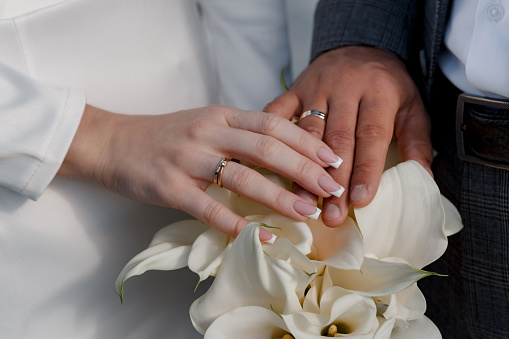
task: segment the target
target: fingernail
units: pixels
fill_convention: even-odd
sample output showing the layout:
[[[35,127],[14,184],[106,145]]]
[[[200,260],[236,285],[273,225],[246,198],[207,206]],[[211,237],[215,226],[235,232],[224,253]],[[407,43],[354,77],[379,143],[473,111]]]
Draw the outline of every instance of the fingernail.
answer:
[[[322,161],[326,163],[335,168],[337,168],[341,165],[343,161],[340,157],[336,155],[331,151],[323,147],[320,147],[317,152],[317,157]]]
[[[323,219],[330,220],[335,220],[340,218],[341,214],[339,207],[333,204],[329,204],[324,208]]]
[[[269,232],[262,227],[259,227],[259,237],[260,241],[265,242],[271,243],[271,244],[275,241],[276,237],[275,235]],[[271,241],[273,242],[270,242]]]
[[[315,206],[312,205],[302,201],[296,201],[293,206],[295,211],[300,214],[307,217],[312,219],[317,220],[321,212],[321,210]]]
[[[270,245],[274,244],[275,241],[277,237],[275,234],[272,234],[272,238],[268,240],[265,241],[265,243],[272,244]]]
[[[324,175],[321,175],[318,179],[318,185],[323,189],[333,195],[337,197],[341,196],[345,190],[343,187],[332,179]]]
[[[316,204],[315,197],[310,192],[302,190],[297,195],[307,201],[312,204]]]
[[[365,200],[368,195],[368,191],[366,185],[356,185],[351,188],[350,197],[351,200],[354,201],[361,201]]]

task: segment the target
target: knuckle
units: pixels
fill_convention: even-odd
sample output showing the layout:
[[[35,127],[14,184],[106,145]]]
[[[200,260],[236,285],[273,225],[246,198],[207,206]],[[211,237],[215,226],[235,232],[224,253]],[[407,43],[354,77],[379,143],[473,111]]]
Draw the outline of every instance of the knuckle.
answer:
[[[261,136],[260,136],[255,145],[255,152],[261,157],[270,159],[274,157],[278,152],[279,149],[278,142],[275,138],[269,136],[265,136],[263,135]]]
[[[298,169],[298,175],[302,178],[307,178],[312,177],[313,174],[315,169],[315,165],[312,161],[305,158],[300,160],[297,167]]]
[[[388,134],[389,134],[387,130],[383,126],[376,124],[368,124],[360,126],[359,126],[356,131],[356,136],[357,138],[366,139],[385,139]]]
[[[234,224],[231,231],[233,236],[236,237],[240,234],[241,230],[245,227],[246,223],[244,219],[242,218],[238,218],[236,222]]]
[[[281,117],[275,114],[271,113],[266,113],[268,114],[264,114],[261,118],[260,127],[260,132],[264,134],[271,134],[279,125],[281,121]]]
[[[283,111],[285,107],[281,104],[273,101],[265,105],[263,111],[269,113],[277,113]]]
[[[273,196],[271,209],[278,211],[282,210],[284,206],[286,201],[288,201],[288,191],[284,190],[285,189],[278,188]]]
[[[198,118],[196,118],[191,121],[188,128],[188,132],[191,139],[196,140],[205,135],[210,131],[212,127],[210,122],[206,120]]]
[[[209,114],[220,114],[224,113],[227,108],[228,107],[218,104],[213,104],[206,107],[206,109]]]
[[[238,192],[244,192],[248,191],[252,184],[254,179],[251,171],[247,168],[242,168],[238,170],[235,170],[231,175],[231,179],[232,187],[235,187]]]
[[[306,123],[306,125],[301,127],[313,136],[321,140],[324,132],[324,127],[322,126],[318,123]],[[305,141],[306,142],[305,138],[301,138],[299,142],[304,143],[304,144],[300,146],[305,146]]]
[[[223,214],[224,216],[223,206],[218,202],[210,202],[205,208],[202,215],[203,220],[206,224],[211,225],[215,225],[219,222],[221,221]]]
[[[344,130],[337,130],[328,132],[325,136],[325,140],[326,144],[330,146],[332,149],[341,150],[350,150],[354,147],[355,143],[355,138],[354,134],[348,131]]]

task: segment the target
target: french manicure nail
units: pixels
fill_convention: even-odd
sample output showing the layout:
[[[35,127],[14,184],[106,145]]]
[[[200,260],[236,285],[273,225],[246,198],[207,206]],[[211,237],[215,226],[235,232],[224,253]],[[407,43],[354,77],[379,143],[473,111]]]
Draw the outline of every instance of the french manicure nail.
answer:
[[[366,185],[356,185],[351,188],[350,195],[350,199],[353,201],[361,201],[365,200],[368,195],[368,191]]]
[[[332,179],[324,175],[321,175],[318,179],[318,185],[323,189],[333,195],[337,197],[339,197],[344,193],[345,189],[339,184]]]
[[[336,155],[331,151],[323,147],[320,147],[317,152],[317,157],[322,161],[326,163],[335,168],[337,168],[341,165],[343,161],[340,157]]]
[[[268,231],[262,227],[259,227],[259,237],[262,242],[267,242],[272,244],[275,241],[276,237],[276,236]],[[270,242],[271,240],[272,242],[272,243]]]
[[[265,241],[265,243],[272,244],[270,245],[274,244],[275,241],[277,237],[275,234],[272,234],[272,238],[268,240]]]
[[[321,210],[315,206],[312,205],[302,201],[296,201],[293,206],[295,211],[300,214],[307,217],[312,219],[317,220],[321,212]]]

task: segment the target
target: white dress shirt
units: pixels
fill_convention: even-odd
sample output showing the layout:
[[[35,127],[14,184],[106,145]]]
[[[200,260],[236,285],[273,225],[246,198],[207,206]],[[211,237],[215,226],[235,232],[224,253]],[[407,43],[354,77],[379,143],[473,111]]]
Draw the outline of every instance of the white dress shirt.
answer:
[[[509,0],[454,0],[450,18],[447,26],[444,43],[447,49],[441,56],[439,60],[440,67],[445,75],[455,86],[468,93],[493,97],[509,97]]]

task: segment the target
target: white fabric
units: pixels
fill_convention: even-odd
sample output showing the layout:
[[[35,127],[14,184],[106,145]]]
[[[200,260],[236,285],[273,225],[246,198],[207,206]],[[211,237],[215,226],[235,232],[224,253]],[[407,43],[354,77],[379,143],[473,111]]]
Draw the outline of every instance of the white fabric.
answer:
[[[189,0],[0,0],[0,187],[0,250],[0,337],[21,339],[70,338],[199,338],[189,321],[188,308],[208,284],[202,282],[197,293],[192,294],[198,278],[185,269],[175,272],[149,272],[126,283],[125,303],[122,307],[113,289],[115,278],[128,260],[147,246],[154,233],[166,224],[188,217],[185,213],[132,201],[85,182],[63,178],[52,179],[67,150],[82,113],[84,101],[104,109],[124,114],[159,114],[218,102],[235,103],[250,109],[261,109],[266,102],[281,93],[279,86],[279,71],[289,58],[287,38],[282,1],[260,0],[255,8],[252,0],[233,1],[203,0],[201,8],[213,57],[210,60],[196,3]],[[254,34],[248,35],[250,25],[258,26]],[[230,81],[234,81],[244,89],[229,87]],[[241,38],[247,36],[251,42],[240,45]],[[278,49],[273,56],[265,46]],[[228,48],[228,54],[216,48]],[[213,23],[219,17],[222,23]]]
[[[509,0],[454,0],[450,17],[447,27],[444,41],[447,49],[441,56],[439,60],[440,67],[445,75],[455,86],[468,93],[493,97],[509,97]]]

